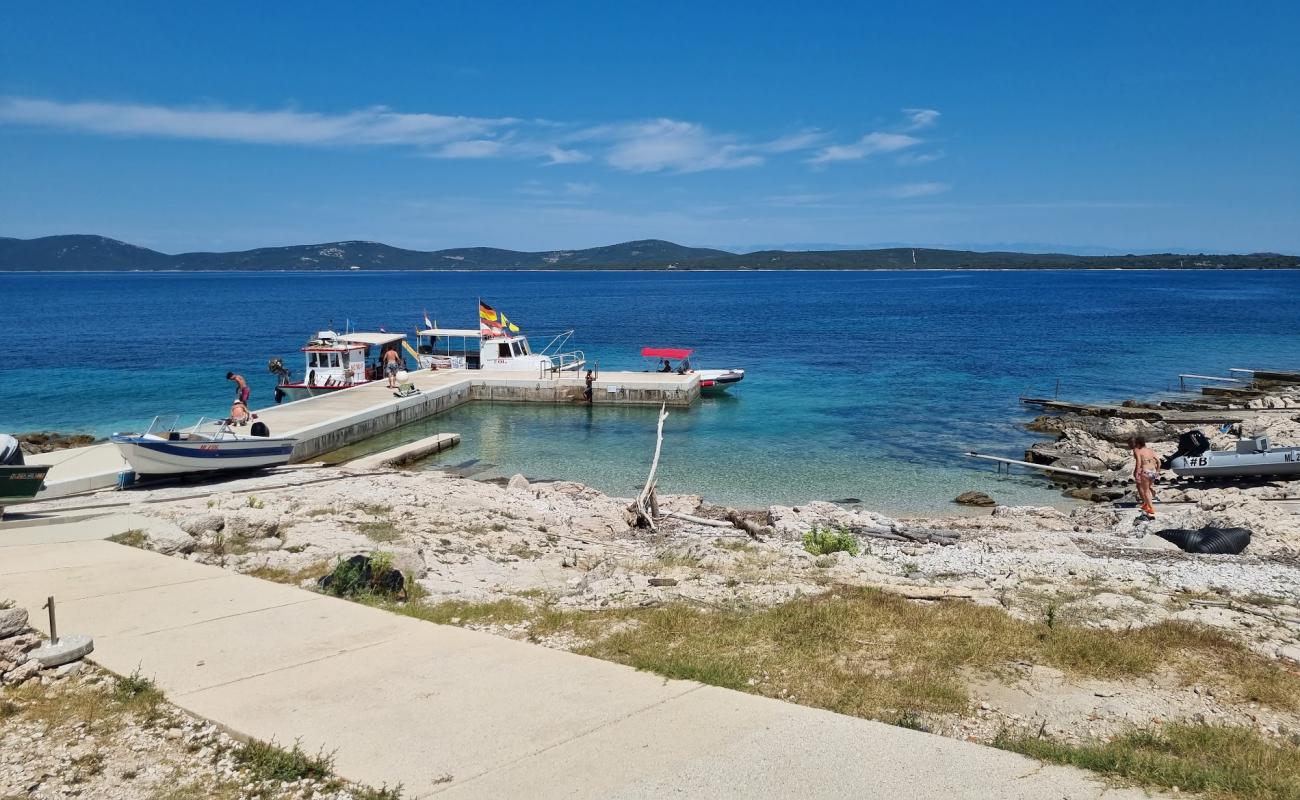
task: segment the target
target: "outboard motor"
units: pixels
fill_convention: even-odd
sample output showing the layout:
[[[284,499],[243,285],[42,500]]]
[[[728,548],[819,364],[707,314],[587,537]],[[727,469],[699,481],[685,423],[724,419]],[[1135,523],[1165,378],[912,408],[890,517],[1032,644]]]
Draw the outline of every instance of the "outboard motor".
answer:
[[[1199,456],[1210,450],[1211,445],[1207,437],[1199,429],[1193,429],[1180,435],[1178,441],[1178,449],[1171,455],[1162,461],[1161,469],[1170,469],[1174,460],[1181,457]]]
[[[7,466],[21,466],[25,465],[24,459],[20,443],[15,437],[7,434],[0,434],[0,465]]]

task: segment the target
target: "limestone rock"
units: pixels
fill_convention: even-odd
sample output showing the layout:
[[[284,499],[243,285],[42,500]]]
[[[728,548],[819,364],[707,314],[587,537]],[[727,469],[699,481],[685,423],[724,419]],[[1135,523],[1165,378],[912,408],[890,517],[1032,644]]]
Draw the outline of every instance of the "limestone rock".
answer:
[[[992,507],[998,504],[992,497],[982,492],[976,491],[967,491],[957,496],[953,502],[964,505],[983,507]]]
[[[15,636],[25,631],[28,626],[28,613],[26,609],[21,607],[0,610],[0,639]]]
[[[521,474],[517,473],[510,478],[506,488],[509,491],[527,491],[530,487],[529,481]]]
[[[218,532],[224,528],[225,520],[221,515],[209,513],[201,513],[184,517],[178,521],[179,528],[192,536],[199,536],[207,531]]]
[[[199,542],[189,536],[180,535],[176,536],[162,535],[156,535],[149,538],[150,549],[165,555],[188,554],[193,552]]]
[[[28,660],[5,673],[2,680],[4,685],[15,686],[19,685],[38,675],[42,668],[40,662],[32,660]]]
[[[224,528],[215,528],[211,530],[221,530],[228,536],[236,536],[252,539],[271,537],[278,533],[280,526],[280,517],[276,512],[266,509],[249,508],[226,514],[224,518]]]

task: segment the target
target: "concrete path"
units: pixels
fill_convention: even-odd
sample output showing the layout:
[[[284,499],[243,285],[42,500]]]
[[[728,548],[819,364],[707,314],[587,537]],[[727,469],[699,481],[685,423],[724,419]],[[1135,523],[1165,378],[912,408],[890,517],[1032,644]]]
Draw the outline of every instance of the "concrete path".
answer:
[[[94,660],[121,675],[139,669],[156,680],[172,702],[237,734],[334,752],[340,774],[372,785],[403,783],[406,797],[501,798],[799,797],[804,798],[1054,798],[1145,797],[1140,791],[1108,792],[1089,775],[985,747],[690,682],[667,680],[615,664],[454,627],[440,626],[211,567],[100,540],[140,524],[141,517],[110,515],[0,530],[0,597],[12,597],[43,624],[40,606],[50,593],[57,597],[61,630],[95,635]]]

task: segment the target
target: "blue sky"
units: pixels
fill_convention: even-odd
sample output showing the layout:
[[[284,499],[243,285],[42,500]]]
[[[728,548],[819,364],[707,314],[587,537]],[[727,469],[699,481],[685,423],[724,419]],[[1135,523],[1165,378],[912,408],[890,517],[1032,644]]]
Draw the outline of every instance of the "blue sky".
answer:
[[[419,249],[473,245],[543,250],[658,237],[696,245],[739,246],[800,243],[1047,244],[1141,250],[1300,251],[1300,4],[1279,2],[971,3],[501,3],[481,1],[399,3],[6,3],[0,34],[0,236],[100,233],[172,253],[365,238]]]

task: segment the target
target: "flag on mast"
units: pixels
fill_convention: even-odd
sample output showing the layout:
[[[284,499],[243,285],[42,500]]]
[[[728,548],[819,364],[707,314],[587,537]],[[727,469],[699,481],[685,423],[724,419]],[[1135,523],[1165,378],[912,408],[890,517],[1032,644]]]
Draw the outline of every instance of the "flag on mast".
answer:
[[[480,326],[481,335],[490,337],[502,335],[501,324],[498,320],[498,315],[495,309],[480,299],[479,304]]]

